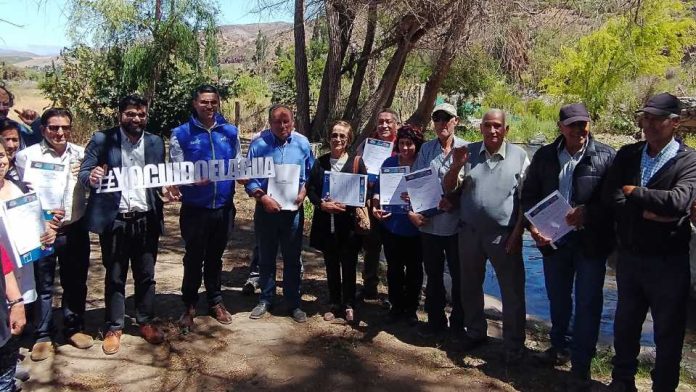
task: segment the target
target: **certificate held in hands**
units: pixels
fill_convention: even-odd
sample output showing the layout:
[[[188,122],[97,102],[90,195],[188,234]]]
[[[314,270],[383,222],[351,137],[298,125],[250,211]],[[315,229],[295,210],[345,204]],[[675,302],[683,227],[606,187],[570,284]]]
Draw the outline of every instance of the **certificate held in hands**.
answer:
[[[404,175],[405,182],[413,211],[428,216],[436,215],[439,212],[438,207],[442,197],[442,188],[437,171],[429,167],[409,174]]]
[[[555,243],[568,233],[574,230],[573,226],[568,225],[565,218],[572,208],[565,198],[556,190],[534,206],[528,211],[524,213],[525,217],[535,226],[544,237],[550,238],[552,242],[551,246],[555,249]]]
[[[41,201],[42,208],[46,210],[60,209],[64,208],[64,204],[70,171],[69,165],[37,161],[29,161],[23,176],[23,181],[31,184]]]
[[[365,143],[362,159],[366,167],[368,174],[376,175],[379,174],[381,166],[387,158],[391,157],[393,150],[393,143],[376,139],[368,138]]]
[[[294,164],[275,164],[275,177],[268,178],[268,183],[267,194],[280,204],[281,210],[290,211],[294,211],[298,210],[298,206],[296,200],[298,196],[299,190],[300,171],[301,169],[300,165]]]
[[[335,202],[341,203],[347,206],[360,207],[365,207],[367,188],[367,175],[336,172],[325,172],[322,195],[324,199],[329,199]]]
[[[392,213],[407,213],[409,210],[409,203],[405,201],[401,198],[401,194],[409,192],[406,187],[405,175],[410,172],[409,166],[401,166],[397,167],[384,167],[380,168],[379,189],[380,206],[382,210]]]
[[[37,194],[32,192],[14,199],[0,203],[0,241],[18,268],[53,253],[53,247],[44,248],[39,239],[46,229],[42,207]]]

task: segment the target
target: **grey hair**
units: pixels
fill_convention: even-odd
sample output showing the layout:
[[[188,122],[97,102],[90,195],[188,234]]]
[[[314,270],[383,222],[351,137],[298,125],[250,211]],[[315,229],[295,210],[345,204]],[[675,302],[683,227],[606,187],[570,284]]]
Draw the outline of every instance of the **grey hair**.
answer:
[[[499,114],[502,118],[504,124],[506,124],[506,114],[504,110],[496,108],[491,108],[482,116],[482,120],[488,116],[489,115]]]

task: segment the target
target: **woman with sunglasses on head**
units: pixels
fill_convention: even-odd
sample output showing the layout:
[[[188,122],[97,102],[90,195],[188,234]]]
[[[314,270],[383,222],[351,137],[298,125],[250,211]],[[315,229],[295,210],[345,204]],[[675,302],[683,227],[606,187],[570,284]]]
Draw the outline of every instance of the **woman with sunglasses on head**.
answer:
[[[344,121],[337,121],[331,128],[329,136],[330,152],[319,157],[314,164],[307,185],[307,196],[314,207],[309,245],[323,252],[326,268],[329,290],[330,310],[323,315],[327,322],[343,315],[348,323],[355,320],[356,267],[358,254],[360,247],[360,238],[355,232],[355,208],[336,202],[324,197],[323,188],[325,173],[330,171],[348,173],[367,174],[366,168],[360,156],[348,153],[348,148],[354,139],[350,124]]]
[[[418,321],[416,312],[419,304],[423,275],[421,242],[418,228],[408,219],[408,211],[390,213],[377,207],[372,212],[374,217],[381,221],[381,236],[387,261],[387,276],[389,300],[392,306],[387,320],[392,323],[404,319],[410,324],[415,325]],[[412,168],[424,140],[421,132],[406,124],[397,130],[396,144],[399,154],[386,159],[381,167],[396,167],[405,166]],[[380,206],[379,187],[377,183],[373,201],[373,206]]]

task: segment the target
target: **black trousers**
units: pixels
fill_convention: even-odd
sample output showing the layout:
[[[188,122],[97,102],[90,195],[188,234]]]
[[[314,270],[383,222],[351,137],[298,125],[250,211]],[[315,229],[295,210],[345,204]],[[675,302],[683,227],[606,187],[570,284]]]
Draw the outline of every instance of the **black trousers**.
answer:
[[[215,209],[200,208],[182,205],[180,212],[180,222],[181,234],[185,242],[185,254],[183,259],[184,269],[182,284],[182,300],[186,306],[195,306],[198,300],[198,291],[203,280],[206,290],[208,305],[212,306],[222,302],[221,282],[222,262],[222,255],[226,247],[230,228],[230,222],[234,220],[235,209],[233,205]]]
[[[461,302],[461,290],[460,269],[458,245],[458,234],[447,236],[442,236],[425,233],[421,233],[422,249],[424,266],[427,276],[425,309],[428,314],[428,323],[434,327],[439,328],[447,326],[447,318],[445,313],[446,299],[446,291],[444,285],[444,269],[446,261],[449,269],[452,281],[452,311],[450,317],[450,326],[453,330],[462,331],[464,322],[463,309]]]
[[[155,282],[154,276],[160,230],[160,224],[157,215],[153,212],[148,212],[145,216],[135,219],[118,219],[99,236],[102,253],[102,261],[106,270],[105,283],[105,299],[106,311],[105,315],[106,329],[114,331],[123,329],[125,313],[125,287],[129,265],[131,265],[135,289],[135,312],[136,320],[140,325],[149,323],[154,316]]]
[[[420,236],[408,237],[396,235],[383,228],[381,234],[388,268],[387,272],[388,290],[389,300],[392,305],[392,311],[399,312],[415,313],[418,309],[423,278],[423,271],[421,241]]]
[[[60,230],[54,244],[54,253],[37,261],[34,268],[35,278],[39,299],[34,306],[36,314],[35,320],[36,326],[34,334],[37,341],[50,341],[53,330],[53,294],[56,266],[58,264],[61,283],[63,289],[62,302],[62,308],[64,320],[64,335],[68,337],[84,328],[83,316],[85,312],[90,251],[89,234],[83,223],[82,219],[64,227]]]
[[[633,381],[637,370],[642,326],[649,308],[653,317],[654,337],[656,348],[655,366],[651,373],[654,391],[673,391],[678,387],[680,367],[687,315],[687,304],[690,282],[689,254],[675,255],[646,256],[620,251],[618,256],[616,274],[618,294],[618,299],[614,323],[614,341],[615,355],[613,362],[612,379]]]
[[[361,236],[362,248],[364,251],[364,262],[362,275],[363,281],[363,289],[366,294],[371,295],[376,295],[379,283],[379,269],[380,255],[382,247],[382,240],[380,237],[381,224],[374,217],[370,216],[371,226],[370,232]]]
[[[327,276],[327,281],[331,306],[336,308],[355,307],[356,277],[356,268],[360,242],[356,236],[352,235],[347,238],[335,242],[334,246],[327,246],[323,252]]]

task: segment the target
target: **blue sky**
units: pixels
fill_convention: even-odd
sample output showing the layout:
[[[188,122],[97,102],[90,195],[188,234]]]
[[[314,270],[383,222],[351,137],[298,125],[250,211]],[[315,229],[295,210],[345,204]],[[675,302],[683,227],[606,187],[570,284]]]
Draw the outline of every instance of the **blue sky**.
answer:
[[[0,0],[0,18],[22,26],[18,27],[9,24],[0,22],[0,49],[11,49],[28,51],[39,54],[56,54],[62,46],[68,46],[70,42],[66,35],[66,19],[64,9],[66,1],[62,0]],[[292,15],[276,12],[272,14],[268,12],[260,14],[253,12],[257,1],[249,0],[219,0],[221,13],[218,17],[220,24],[244,24],[277,21],[292,21]]]

